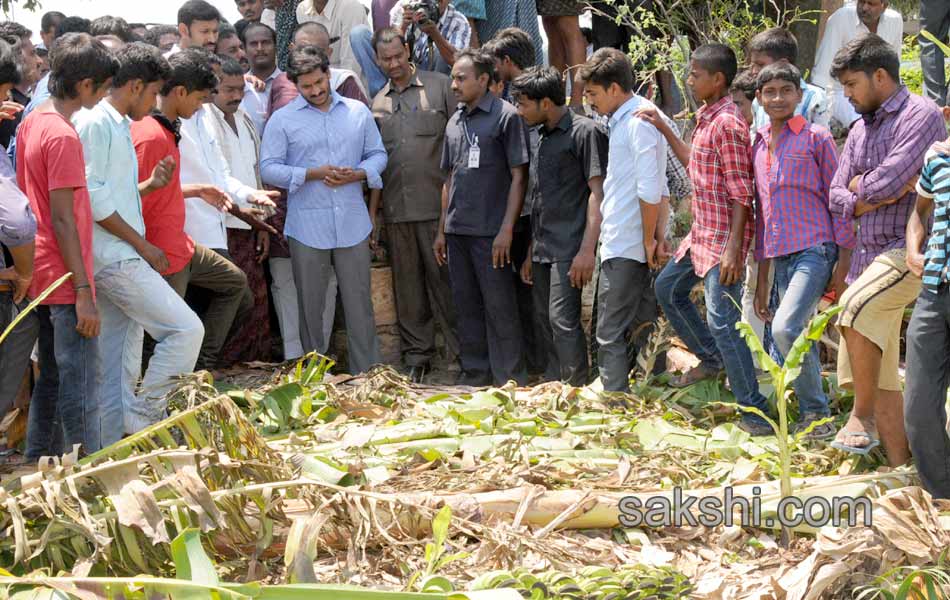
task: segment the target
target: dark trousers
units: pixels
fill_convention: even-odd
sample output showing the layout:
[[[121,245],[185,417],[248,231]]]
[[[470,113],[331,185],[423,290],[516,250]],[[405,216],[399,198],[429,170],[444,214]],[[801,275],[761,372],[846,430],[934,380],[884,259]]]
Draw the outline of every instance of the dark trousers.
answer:
[[[905,429],[918,472],[925,488],[936,498],[950,499],[950,440],[946,427],[947,418],[946,407],[947,391],[950,384],[950,289],[944,283],[936,294],[924,289],[917,300],[906,336],[907,343],[904,412]]]
[[[627,258],[613,258],[601,262],[597,294],[598,304],[596,331],[598,346],[598,365],[604,391],[629,392],[629,374],[631,366],[628,356],[628,345],[629,333],[642,309],[641,304],[652,303],[655,307],[656,301],[652,291],[650,271],[646,264]]]
[[[543,343],[548,348],[545,378],[549,380],[560,380],[575,386],[584,386],[587,382],[589,371],[586,338],[581,321],[582,290],[572,286],[568,274],[571,267],[571,261],[552,263],[533,263],[532,269],[534,304],[543,335]]]
[[[14,328],[0,346],[0,420],[12,409],[24,377],[30,364],[30,358],[33,346],[37,338],[39,326],[36,315],[31,312]],[[4,331],[28,303],[25,299],[20,305],[14,304],[12,292],[0,292],[0,334]]]
[[[526,215],[519,218],[515,228],[511,250],[512,267],[515,272],[515,289],[519,315],[522,326],[524,360],[527,371],[531,374],[538,374],[547,373],[547,359],[551,350],[547,341],[549,337],[544,334],[544,327],[540,321],[539,314],[535,308],[533,287],[522,282],[518,273],[524,261],[528,257],[531,241],[531,225],[530,216]]]
[[[420,366],[429,362],[435,353],[435,326],[437,322],[444,336],[447,355],[452,360],[459,355],[459,345],[455,330],[455,313],[451,298],[448,269],[437,264],[432,248],[438,228],[438,219],[419,222],[387,223],[386,227],[390,245],[390,254],[395,300],[403,359],[407,367]]]
[[[921,36],[919,40],[921,64],[923,72],[925,94],[941,106],[946,105],[948,91],[945,70],[945,58],[943,53],[937,45]],[[950,29],[950,4],[945,0],[920,0],[920,26],[934,35],[937,39],[946,43]]]
[[[524,385],[527,379],[522,356],[522,331],[515,290],[515,272],[509,267],[495,269],[492,265],[492,237],[463,236],[450,234],[446,235],[451,286],[456,309],[462,371],[467,377],[474,380],[490,375],[495,384],[502,385],[511,379]]]
[[[76,331],[77,319],[74,305],[45,305],[37,308],[40,376],[35,386],[29,410],[26,457],[32,461],[59,453],[59,438],[63,435],[66,452],[71,452],[74,444],[80,444],[86,455],[100,450],[100,422],[98,408],[97,370],[97,338],[84,338]]]
[[[247,311],[248,303],[254,302],[248,290],[247,278],[244,273],[228,259],[214,251],[203,246],[196,245],[193,259],[180,271],[165,278],[171,287],[184,299],[189,285],[209,291],[208,307],[202,318],[205,330],[205,334],[198,360],[195,369],[213,369],[217,367],[220,352],[235,319],[242,307]]]

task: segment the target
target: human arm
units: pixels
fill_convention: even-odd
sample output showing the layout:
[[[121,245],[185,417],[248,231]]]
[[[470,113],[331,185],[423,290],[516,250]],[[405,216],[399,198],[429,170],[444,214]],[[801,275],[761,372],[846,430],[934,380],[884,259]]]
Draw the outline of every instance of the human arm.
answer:
[[[721,124],[716,135],[715,144],[721,157],[724,183],[731,206],[730,226],[725,250],[720,262],[720,282],[727,286],[743,281],[745,256],[742,251],[746,229],[753,203],[754,192],[748,127],[738,119],[726,119]]]
[[[668,236],[668,226],[670,221],[671,205],[669,196],[664,195],[661,199],[658,212],[655,238],[657,243],[655,254],[655,262],[658,268],[662,268],[669,260],[672,255],[672,246]]]
[[[98,225],[114,236],[126,242],[158,273],[163,273],[170,267],[166,256],[162,250],[150,243],[121,217],[117,211],[110,215],[97,221]]]
[[[0,242],[7,247],[13,259],[13,265],[0,270],[0,279],[8,281],[12,283],[15,302],[19,303],[26,297],[33,274],[34,242],[37,225],[27,197],[22,193],[17,185],[10,165],[5,156],[0,155],[0,161],[5,162],[1,167],[10,174],[0,176],[0,187],[3,191],[0,202]]]
[[[757,279],[753,306],[756,316],[762,321],[767,323],[772,321],[772,316],[769,307],[769,299],[771,288],[769,284],[769,276],[771,268],[771,259],[758,260]]]
[[[372,232],[370,238],[370,245],[372,249],[376,249],[378,242],[379,234],[378,213],[382,203],[382,189],[370,189],[370,200],[368,209],[370,220],[372,224]]]
[[[603,201],[603,175],[587,180],[591,193],[588,201],[586,225],[580,248],[574,258],[568,273],[572,286],[579,289],[591,281],[595,267],[597,246],[602,222],[601,206]]]
[[[66,269],[72,274],[71,280],[76,293],[75,309],[77,320],[76,330],[84,337],[91,338],[98,336],[101,322],[92,295],[90,274],[85,271],[79,234],[74,217],[74,188],[58,188],[50,191],[50,209],[52,226],[59,250]]]
[[[644,247],[646,262],[651,269],[656,268],[655,256],[657,247],[657,227],[663,195],[666,188],[666,180],[665,169],[661,167],[659,156],[660,151],[665,154],[667,147],[661,132],[647,120],[631,119],[624,130],[617,134],[627,134],[626,142],[630,149],[633,160],[634,175],[637,185],[636,194],[641,214],[642,236],[641,242]]]
[[[525,195],[528,169],[527,165],[510,167],[511,179],[504,218],[498,233],[492,243],[492,264],[494,268],[502,268],[510,264],[510,250],[513,238],[513,228],[520,215]]]
[[[927,227],[934,205],[935,191],[933,181],[932,164],[928,163],[924,168],[917,185],[917,198],[914,209],[909,214],[906,229],[906,262],[909,269],[918,277],[922,277],[924,268],[926,251],[925,245],[928,234]]]
[[[412,17],[422,31],[430,38],[444,61],[450,66],[454,65],[456,55],[460,50],[469,46],[471,39],[471,27],[467,19],[456,19],[457,23],[449,22],[445,36],[437,23],[430,21],[423,23],[419,18],[424,16],[420,10]]]
[[[433,245],[433,250],[437,262],[439,266],[443,266],[447,264],[447,257],[445,233],[445,226],[447,214],[449,191],[452,178],[451,172],[442,187],[441,202],[441,209],[437,233]]]
[[[155,166],[149,177],[138,184],[139,194],[143,197],[165,187],[171,180],[176,165],[173,157],[167,156]]]
[[[688,167],[690,158],[690,146],[683,141],[669,126],[659,113],[657,109],[651,106],[646,106],[638,109],[634,112],[634,116],[645,121],[656,128],[666,140],[676,157],[684,167]]]

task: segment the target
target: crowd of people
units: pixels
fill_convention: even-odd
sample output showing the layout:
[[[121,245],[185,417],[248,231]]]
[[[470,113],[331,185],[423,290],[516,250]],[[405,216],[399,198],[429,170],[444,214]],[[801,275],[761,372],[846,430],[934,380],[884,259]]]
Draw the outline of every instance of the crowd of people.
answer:
[[[244,18],[232,26],[205,0],[187,0],[178,11],[176,27],[44,14],[37,48],[27,28],[0,22],[0,113],[10,157],[0,157],[0,238],[6,253],[0,324],[5,327],[29,299],[43,299],[0,346],[0,415],[8,412],[34,375],[24,461],[74,448],[91,453],[164,418],[167,394],[182,374],[255,360],[290,359],[328,350],[340,297],[349,372],[363,373],[382,361],[374,316],[371,263],[384,240],[390,257],[404,370],[422,382],[436,352],[437,334],[460,367],[458,384],[474,386],[543,380],[585,385],[598,375],[606,393],[628,393],[633,362],[661,313],[700,363],[670,381],[679,388],[724,375],[742,410],[739,426],[754,436],[771,434],[754,358],[736,325],[746,319],[779,360],[790,353],[828,290],[839,304],[838,384],[855,390],[854,411],[839,432],[833,427],[816,346],[805,356],[794,389],[799,404],[797,431],[849,452],[866,453],[881,443],[893,466],[915,459],[923,482],[936,495],[950,498],[950,440],[946,432],[950,211],[950,142],[944,142],[950,110],[909,92],[901,82],[899,46],[889,39],[892,13],[883,0],[860,0],[832,15],[809,84],[803,79],[795,36],[778,27],[749,39],[744,70],[726,45],[708,44],[692,49],[687,86],[699,107],[688,143],[671,117],[654,105],[654,81],[643,81],[625,53],[608,45],[582,54],[574,36],[578,3],[538,0],[533,26],[488,28],[475,2],[374,2],[370,15],[357,0],[272,2],[270,21],[260,0],[235,0]],[[672,206],[690,201],[692,228],[674,251],[670,235]],[[596,291],[590,341],[582,321],[582,289],[591,283]],[[906,378],[899,371],[904,309],[917,301],[907,335]],[[538,65],[537,13],[550,39],[549,66]],[[841,151],[828,127],[831,122],[848,131]],[[692,299],[698,284],[704,288],[705,316]]]

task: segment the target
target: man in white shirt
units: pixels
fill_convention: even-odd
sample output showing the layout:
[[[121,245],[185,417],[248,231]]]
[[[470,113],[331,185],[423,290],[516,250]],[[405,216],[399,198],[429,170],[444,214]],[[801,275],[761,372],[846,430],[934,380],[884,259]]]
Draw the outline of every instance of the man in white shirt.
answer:
[[[350,31],[361,25],[366,25],[368,21],[366,8],[357,0],[303,0],[297,7],[296,11],[297,23],[303,23],[313,21],[321,24],[329,31],[331,38],[331,67],[348,69],[362,76],[362,70],[350,44]]]
[[[275,30],[261,23],[251,23],[245,29],[244,34],[245,52],[250,65],[250,73],[265,84],[264,89],[259,90],[250,84],[246,84],[245,95],[240,107],[251,119],[255,126],[256,132],[259,137],[263,135],[264,126],[268,116],[272,111],[270,104],[273,82],[283,72],[277,67],[276,56],[276,48],[277,40]]]
[[[823,37],[819,45],[814,68],[811,74],[812,83],[829,91],[832,107],[832,118],[846,128],[860,117],[850,103],[844,96],[841,86],[831,75],[831,66],[836,53],[849,42],[864,33],[875,33],[886,41],[900,54],[902,49],[903,21],[900,13],[888,8],[889,0],[857,0],[844,6],[836,11],[828,19]]]

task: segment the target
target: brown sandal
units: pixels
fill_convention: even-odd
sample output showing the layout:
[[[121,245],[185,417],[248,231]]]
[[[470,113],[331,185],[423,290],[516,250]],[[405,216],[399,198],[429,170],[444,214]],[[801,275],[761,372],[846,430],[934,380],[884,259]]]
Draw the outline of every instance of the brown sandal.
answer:
[[[701,365],[699,365],[686,372],[670,380],[669,385],[674,388],[686,388],[707,379],[716,379],[722,375],[723,370],[713,370]]]

